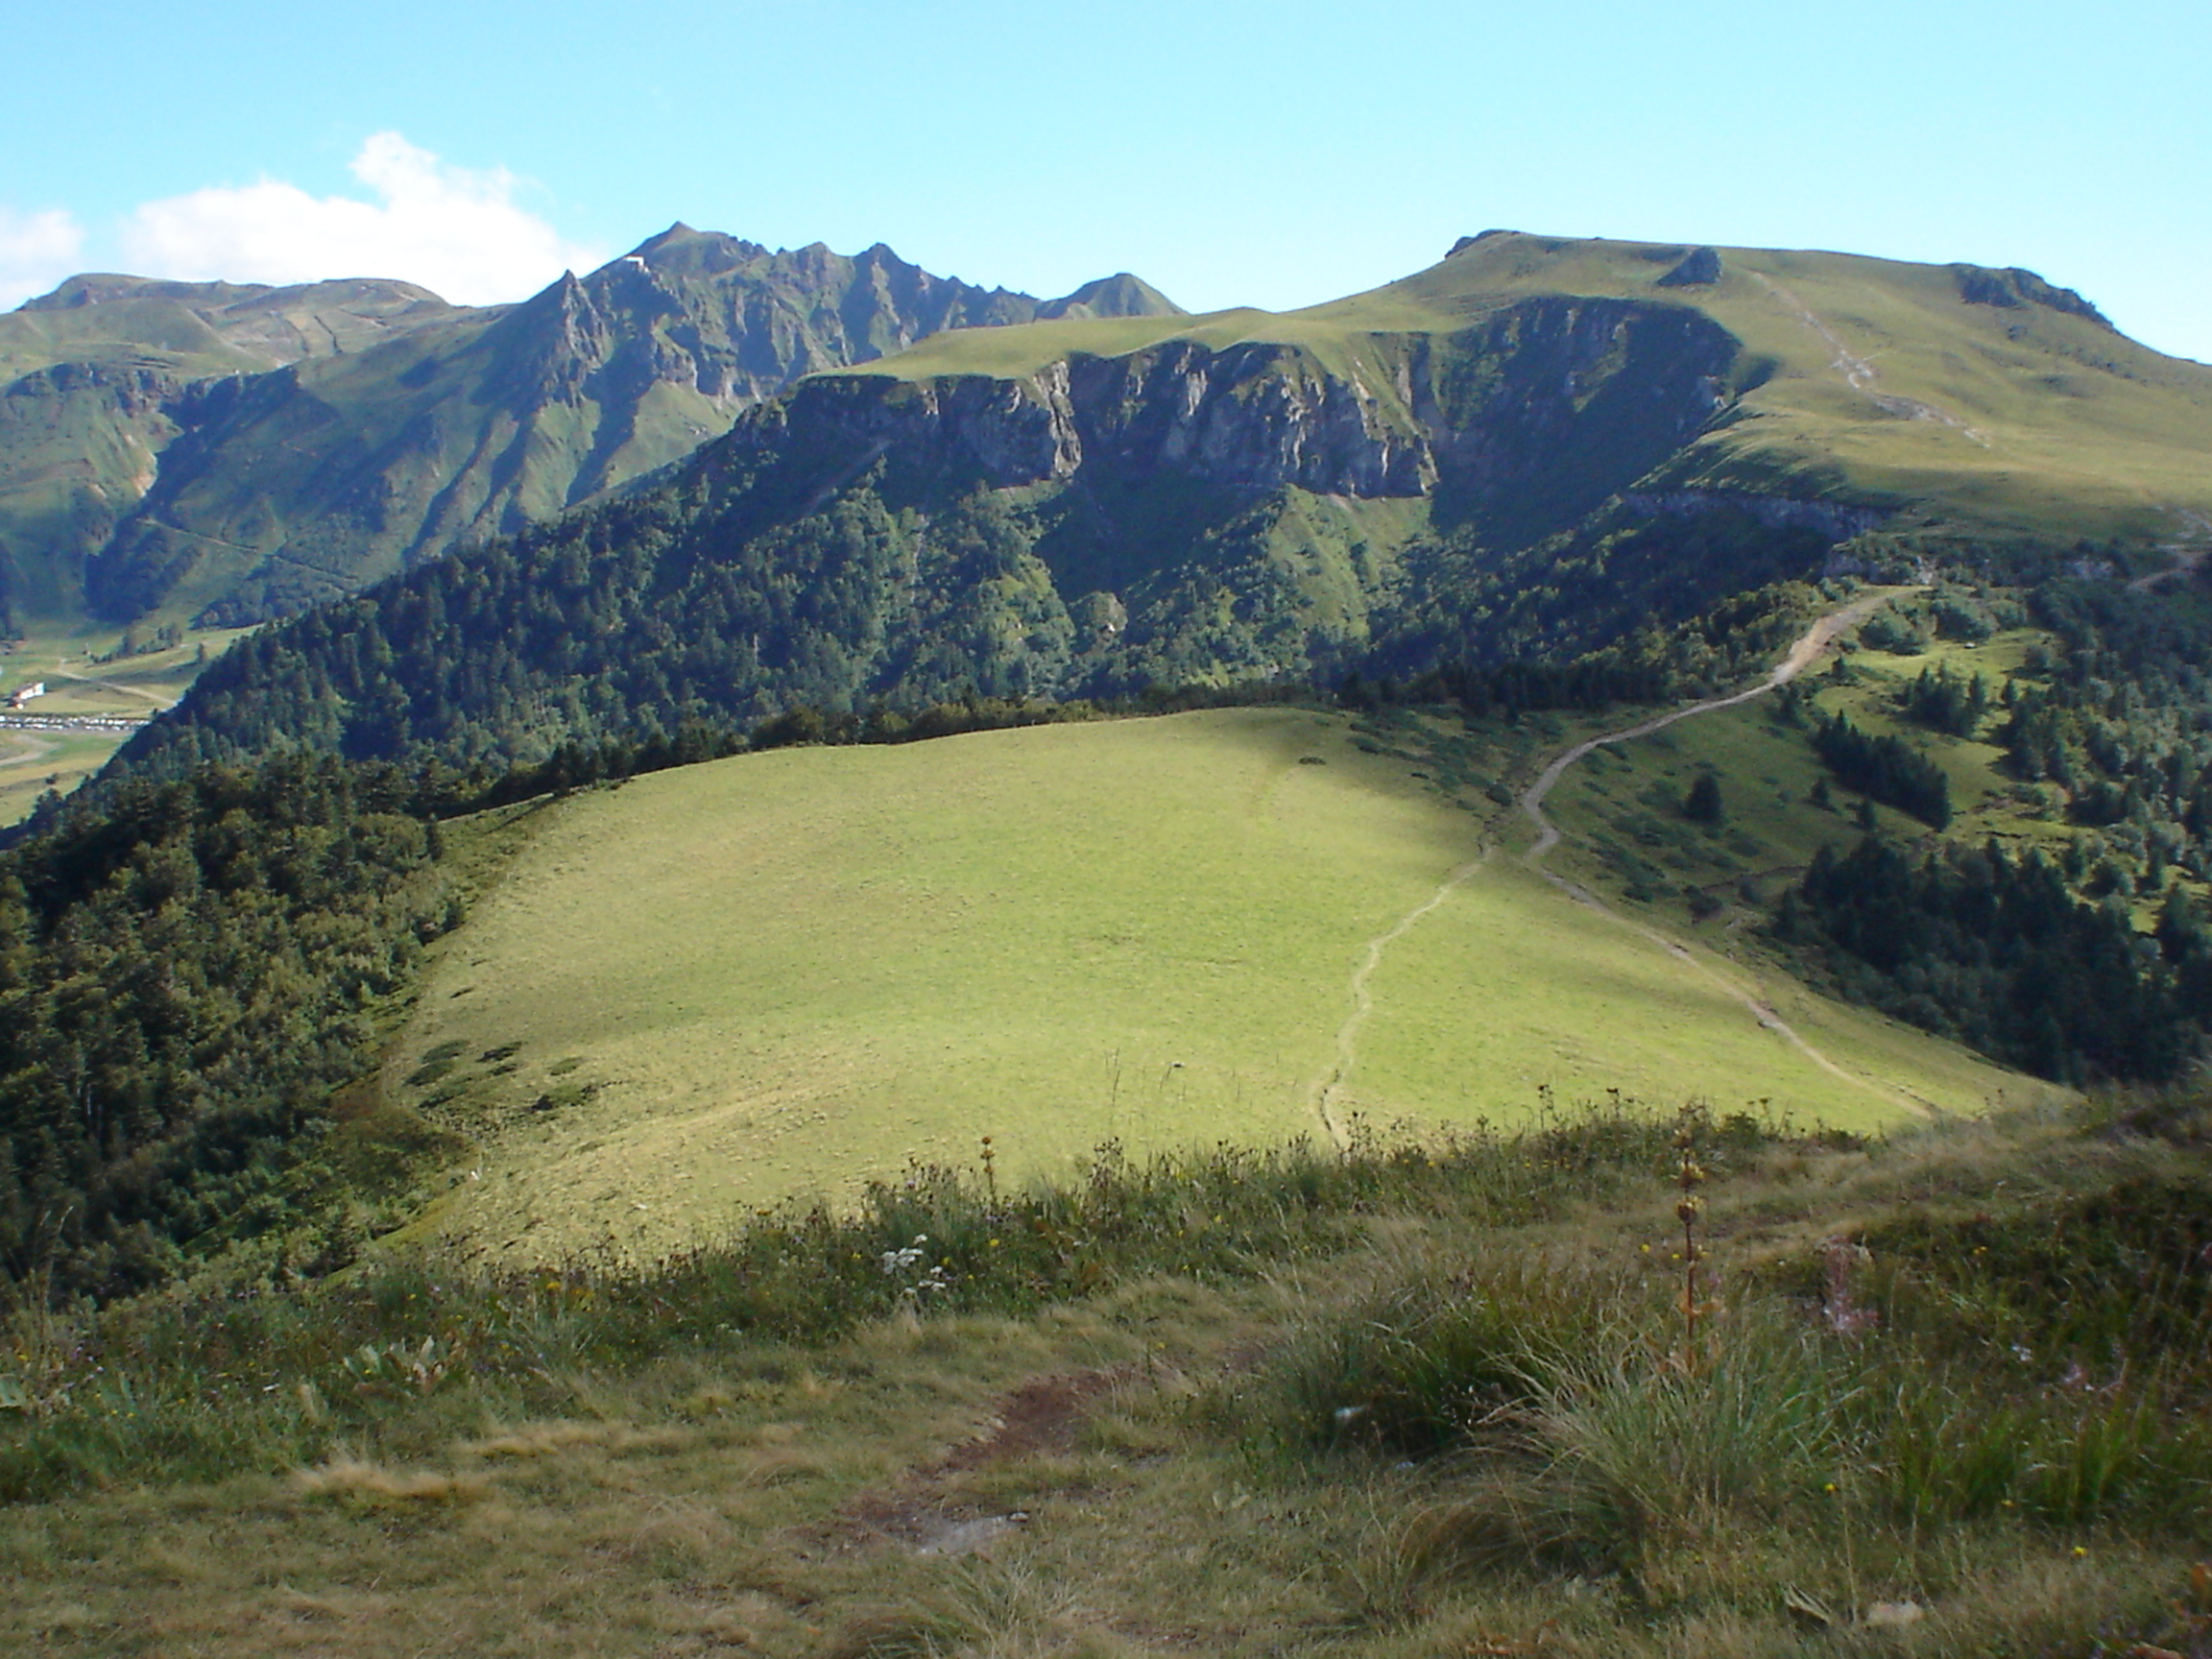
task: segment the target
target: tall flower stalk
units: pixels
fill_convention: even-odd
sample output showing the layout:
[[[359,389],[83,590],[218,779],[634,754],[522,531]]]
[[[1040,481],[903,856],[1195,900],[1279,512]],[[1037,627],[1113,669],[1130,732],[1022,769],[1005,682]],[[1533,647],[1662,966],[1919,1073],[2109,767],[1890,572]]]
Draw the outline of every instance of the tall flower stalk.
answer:
[[[1686,1373],[1695,1376],[1699,1367],[1698,1325],[1701,1318],[1713,1311],[1713,1306],[1699,1296],[1699,1269],[1704,1254],[1698,1236],[1703,1205],[1697,1191],[1707,1178],[1696,1155],[1705,1109],[1697,1102],[1687,1102],[1680,1110],[1673,1142],[1678,1160],[1674,1182],[1681,1193],[1674,1211],[1683,1230],[1682,1258],[1683,1279],[1679,1304],[1683,1318],[1684,1340],[1680,1361]]]

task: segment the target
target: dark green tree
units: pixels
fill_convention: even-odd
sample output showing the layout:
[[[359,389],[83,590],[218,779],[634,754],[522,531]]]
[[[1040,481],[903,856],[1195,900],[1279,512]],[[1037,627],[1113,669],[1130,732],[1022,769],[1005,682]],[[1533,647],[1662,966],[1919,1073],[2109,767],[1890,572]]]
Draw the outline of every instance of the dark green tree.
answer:
[[[1693,822],[1709,826],[1719,826],[1725,814],[1718,777],[1712,770],[1700,770],[1685,794],[1682,808],[1685,816]]]

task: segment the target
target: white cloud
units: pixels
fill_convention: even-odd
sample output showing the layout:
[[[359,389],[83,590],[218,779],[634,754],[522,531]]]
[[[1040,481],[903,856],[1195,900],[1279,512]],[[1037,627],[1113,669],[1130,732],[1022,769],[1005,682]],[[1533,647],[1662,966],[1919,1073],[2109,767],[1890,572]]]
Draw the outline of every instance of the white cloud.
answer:
[[[391,131],[369,137],[349,168],[377,199],[374,203],[340,196],[317,198],[290,183],[268,179],[241,187],[213,187],[140,204],[122,227],[121,244],[128,268],[137,274],[174,278],[289,283],[352,276],[396,277],[422,284],[456,303],[488,303],[524,298],[569,269],[589,269],[606,258],[604,251],[568,242],[554,228],[514,202],[517,180],[503,168],[477,171],[449,165]]]
[[[0,204],[0,310],[12,308],[28,299],[50,290],[60,279],[82,269],[78,262],[84,240],[83,231],[69,212],[56,208],[24,214]]]

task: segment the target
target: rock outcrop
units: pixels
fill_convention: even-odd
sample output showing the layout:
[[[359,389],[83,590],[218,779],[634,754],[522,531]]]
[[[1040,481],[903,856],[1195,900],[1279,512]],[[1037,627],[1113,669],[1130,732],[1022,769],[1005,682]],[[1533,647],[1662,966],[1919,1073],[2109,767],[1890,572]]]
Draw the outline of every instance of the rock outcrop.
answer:
[[[1693,314],[1614,301],[1543,298],[1523,302],[1457,334],[1376,336],[1377,382],[1333,372],[1297,345],[1251,341],[1218,349],[1183,338],[1111,358],[1078,353],[1023,378],[959,376],[906,382],[870,374],[818,375],[742,420],[719,449],[734,454],[808,454],[828,477],[856,467],[862,454],[925,456],[998,488],[1075,479],[1140,485],[1168,472],[1252,495],[1285,488],[1361,499],[1446,495],[1459,514],[1507,514],[1517,521],[1573,517],[1657,464],[1703,428],[1726,400],[1722,380],[1736,348],[1725,332]]]
[[[1717,252],[1709,247],[1701,247],[1691,252],[1656,280],[1656,286],[1671,288],[1707,286],[1719,282],[1722,274],[1722,264]]]
[[[2054,285],[2033,272],[2019,268],[1991,269],[1966,264],[1951,265],[1962,302],[2012,310],[2034,304],[2088,320],[2110,330],[2114,326],[2095,305],[2077,291]]]

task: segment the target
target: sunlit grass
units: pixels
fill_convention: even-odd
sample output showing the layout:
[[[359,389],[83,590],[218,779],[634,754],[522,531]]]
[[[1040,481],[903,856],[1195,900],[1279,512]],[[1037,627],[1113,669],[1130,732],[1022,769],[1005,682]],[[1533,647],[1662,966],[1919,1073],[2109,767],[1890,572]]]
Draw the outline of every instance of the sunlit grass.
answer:
[[[1362,725],[1334,713],[1278,708],[993,733],[897,748],[783,750],[640,779],[543,808],[533,843],[446,946],[393,1051],[386,1091],[480,1142],[483,1156],[428,1226],[503,1262],[554,1258],[594,1244],[655,1255],[709,1235],[732,1210],[847,1192],[913,1160],[954,1160],[990,1133],[1007,1182],[1062,1176],[1091,1145],[1117,1139],[1135,1153],[1339,1133],[1352,1118],[1438,1132],[1525,1117],[1541,1092],[1704,1097],[1869,1128],[1911,1110],[1906,1094],[1972,1112],[2020,1082],[1948,1046],[1808,997],[1775,975],[1765,992],[1875,1083],[1825,1072],[1758,1021],[1727,985],[1554,891],[1491,846],[1502,793],[1544,738],[1536,730],[1455,736],[1431,722]]]

